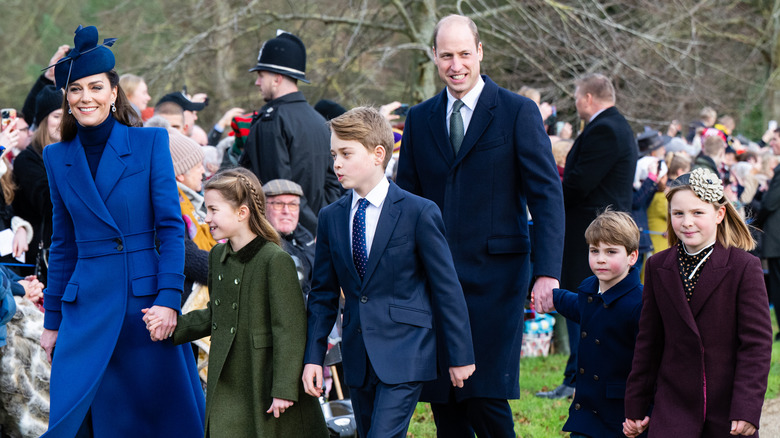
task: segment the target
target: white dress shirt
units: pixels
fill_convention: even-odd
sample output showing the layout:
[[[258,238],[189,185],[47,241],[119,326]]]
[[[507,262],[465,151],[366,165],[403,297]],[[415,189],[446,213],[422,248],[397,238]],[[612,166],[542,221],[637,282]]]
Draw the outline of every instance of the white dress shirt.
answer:
[[[459,99],[464,103],[460,110],[463,122],[464,132],[464,136],[467,131],[477,103],[485,84],[481,76],[474,87],[463,98]],[[451,94],[449,89],[447,87],[447,97],[448,97],[446,117],[446,129],[449,136],[450,129],[450,119],[454,103],[457,99]]]
[[[366,210],[366,256],[370,255],[373,240],[382,208],[389,189],[389,183],[387,179],[383,177],[375,187],[369,192],[365,198],[370,202]],[[357,210],[358,202],[361,198],[353,189],[353,194],[349,220],[350,242],[350,248],[352,248],[352,227],[354,216]]]

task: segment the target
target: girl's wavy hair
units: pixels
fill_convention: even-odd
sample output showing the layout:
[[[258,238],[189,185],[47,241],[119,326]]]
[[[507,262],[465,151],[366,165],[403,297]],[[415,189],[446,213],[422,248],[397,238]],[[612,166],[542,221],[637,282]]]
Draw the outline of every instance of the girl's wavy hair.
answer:
[[[236,167],[220,171],[207,181],[204,190],[217,190],[227,202],[235,208],[245,205],[249,208],[249,225],[252,232],[266,240],[280,245],[280,237],[278,233],[272,226],[266,217],[266,205],[265,196],[258,178],[248,168]]]
[[[735,247],[748,251],[753,250],[757,244],[751,235],[749,227],[735,208],[723,195],[716,201],[703,200],[691,184],[691,173],[687,173],[682,175],[668,184],[669,191],[665,194],[668,201],[667,232],[670,247],[675,245],[679,242],[679,238],[675,233],[672,226],[671,201],[675,194],[684,190],[688,190],[692,192],[699,198],[712,205],[716,210],[723,206],[725,207],[725,217],[717,227],[717,240],[724,248]]]

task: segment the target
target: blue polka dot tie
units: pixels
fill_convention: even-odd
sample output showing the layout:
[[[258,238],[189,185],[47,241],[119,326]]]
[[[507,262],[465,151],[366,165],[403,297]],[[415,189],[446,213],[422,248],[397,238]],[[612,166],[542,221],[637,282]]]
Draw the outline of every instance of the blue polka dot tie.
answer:
[[[365,198],[361,198],[358,202],[358,208],[353,217],[352,232],[352,238],[353,260],[356,269],[361,279],[365,276],[368,255],[367,255],[366,232],[366,212],[369,202]]]

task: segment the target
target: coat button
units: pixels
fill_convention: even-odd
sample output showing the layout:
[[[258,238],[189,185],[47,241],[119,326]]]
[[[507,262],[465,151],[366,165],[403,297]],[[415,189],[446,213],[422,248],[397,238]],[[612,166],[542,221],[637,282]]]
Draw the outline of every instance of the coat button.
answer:
[[[574,406],[575,410],[579,410],[581,409],[581,405],[578,403],[577,402]]]
[[[580,368],[579,371],[580,374],[584,374],[585,372],[584,368]]]
[[[594,375],[593,377],[594,381],[598,381],[599,380],[599,376],[598,375]]]
[[[217,329],[217,324],[216,322],[212,324],[212,329],[215,330]]]
[[[595,342],[596,345],[600,345],[600,340],[598,339],[596,339]]]
[[[368,297],[364,295],[363,297],[362,295],[360,299],[361,303],[366,303],[368,301]]]
[[[236,330],[235,331],[235,327],[231,327],[230,329],[230,333],[233,334],[234,334]]]
[[[583,338],[583,339],[587,337],[587,332],[583,331],[581,333],[581,338]]]
[[[240,280],[238,279],[234,279],[234,284],[238,285],[240,282]]]
[[[609,308],[608,304],[606,303],[602,306],[606,309]]]
[[[223,277],[222,274],[219,274],[217,278],[221,281]]]
[[[122,241],[120,238],[117,238],[113,240],[117,243],[116,249],[118,250],[116,251],[121,251],[123,250],[123,246]]]
[[[233,310],[237,310],[238,306],[238,304],[234,302],[233,304],[232,302],[232,306]]]
[[[587,298],[587,302],[590,303],[594,302],[593,301],[593,297],[588,296],[590,297]]]
[[[594,410],[592,411],[594,415],[598,415],[598,411],[596,410]]]
[[[218,306],[220,305],[220,300],[218,299],[215,300],[215,305]]]
[[[357,333],[362,333],[362,329],[361,328],[357,328]]]

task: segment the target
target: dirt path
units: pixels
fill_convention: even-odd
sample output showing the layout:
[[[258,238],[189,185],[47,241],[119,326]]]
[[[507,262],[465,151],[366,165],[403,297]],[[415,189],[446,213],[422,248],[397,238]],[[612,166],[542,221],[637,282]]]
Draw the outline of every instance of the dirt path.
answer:
[[[770,400],[766,400],[763,407],[759,432],[761,437],[771,438],[774,437],[780,437],[780,398]]]

